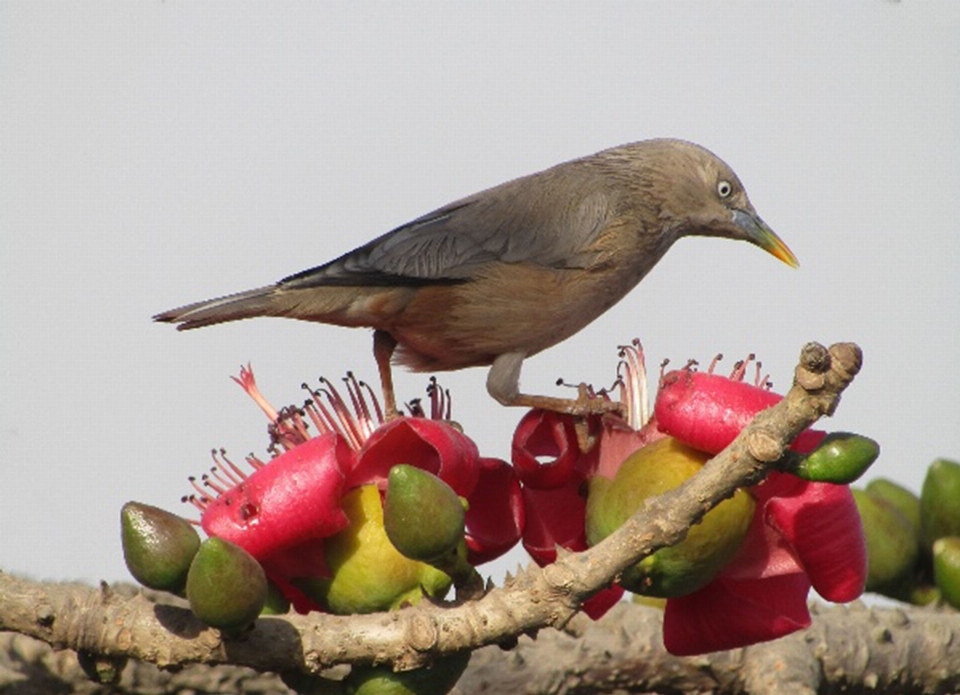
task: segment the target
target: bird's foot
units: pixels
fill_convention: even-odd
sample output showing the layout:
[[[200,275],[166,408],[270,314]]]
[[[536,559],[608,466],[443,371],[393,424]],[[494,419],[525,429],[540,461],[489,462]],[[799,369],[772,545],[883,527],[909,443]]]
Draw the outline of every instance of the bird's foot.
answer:
[[[578,398],[571,399],[525,394],[520,393],[510,400],[509,405],[543,409],[576,417],[575,427],[580,450],[585,453],[592,449],[596,438],[591,432],[590,422],[593,417],[609,414],[623,415],[623,404],[595,394],[589,385],[582,383],[578,386]]]

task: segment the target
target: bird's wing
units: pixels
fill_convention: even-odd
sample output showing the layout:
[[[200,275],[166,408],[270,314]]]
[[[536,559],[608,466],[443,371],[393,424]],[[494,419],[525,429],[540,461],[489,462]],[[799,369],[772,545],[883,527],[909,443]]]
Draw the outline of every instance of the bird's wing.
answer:
[[[594,256],[590,246],[602,231],[611,215],[611,205],[605,193],[583,187],[583,178],[551,170],[535,175],[549,180],[534,181],[519,179],[453,203],[410,222],[329,263],[285,278],[280,284],[291,289],[325,285],[418,285],[467,281],[485,265],[495,262],[532,264],[556,268],[589,266]]]

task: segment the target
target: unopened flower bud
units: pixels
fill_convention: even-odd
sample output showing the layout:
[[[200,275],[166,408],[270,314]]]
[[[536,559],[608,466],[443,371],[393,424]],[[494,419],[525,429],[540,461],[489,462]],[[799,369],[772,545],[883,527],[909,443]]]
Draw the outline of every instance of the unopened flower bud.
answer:
[[[906,488],[890,480],[883,478],[876,478],[866,485],[865,490],[870,494],[885,500],[896,506],[910,524],[919,542],[921,525],[920,518],[920,501],[918,496]]]
[[[933,557],[934,577],[936,585],[939,589],[943,600],[954,608],[960,610],[960,536],[940,537],[933,545]]]
[[[960,536],[960,463],[944,459],[937,459],[929,466],[921,491],[921,529],[924,546],[929,552],[934,542],[940,537],[949,536]]]
[[[911,523],[893,503],[865,491],[853,489],[853,495],[862,520],[867,549],[868,567],[866,590],[873,591],[897,598],[906,598],[909,594],[913,571],[917,561],[919,550],[917,538]]]
[[[471,653],[467,651],[438,659],[430,666],[407,671],[395,672],[388,666],[367,667],[355,666],[346,680],[347,691],[355,695],[445,695],[453,688],[468,665]]]
[[[193,526],[183,518],[159,508],[135,502],[127,502],[121,510],[121,536],[125,562],[133,577],[146,587],[178,594],[182,593],[186,583],[189,567],[200,545],[200,538]]]
[[[435,475],[410,465],[400,464],[392,467],[389,474],[383,509],[384,528],[391,542],[400,553],[411,559],[431,563],[441,558],[456,553],[457,546],[463,541],[465,512],[463,504],[452,488]]]
[[[247,552],[237,545],[219,538],[210,538],[202,543],[190,567],[186,585],[186,593],[192,610],[198,619],[210,626],[218,628],[230,634],[241,632],[259,616],[267,598],[267,580],[261,565]]]
[[[801,461],[796,471],[797,475],[806,480],[839,484],[848,484],[858,479],[878,457],[880,452],[879,445],[873,440],[864,436],[846,432],[835,432],[827,435],[820,444]]]

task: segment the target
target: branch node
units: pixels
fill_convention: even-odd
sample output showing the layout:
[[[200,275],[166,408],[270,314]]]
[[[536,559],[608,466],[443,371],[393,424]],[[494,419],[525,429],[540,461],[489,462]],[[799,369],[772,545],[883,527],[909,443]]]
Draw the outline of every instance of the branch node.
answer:
[[[411,615],[407,631],[408,643],[410,647],[419,652],[428,652],[435,648],[439,641],[439,629],[435,619],[431,616],[422,612],[418,612]]]
[[[825,373],[830,370],[831,362],[831,356],[826,347],[819,343],[815,342],[810,342],[805,344],[801,351],[799,364],[800,368],[816,373]]]
[[[840,376],[844,383],[847,383],[853,379],[862,367],[863,357],[862,351],[858,345],[854,343],[838,343],[831,346],[830,353],[833,359],[832,369]]]
[[[759,462],[766,463],[772,463],[782,458],[785,449],[776,436],[764,430],[757,430],[750,433],[746,441],[748,453]]]

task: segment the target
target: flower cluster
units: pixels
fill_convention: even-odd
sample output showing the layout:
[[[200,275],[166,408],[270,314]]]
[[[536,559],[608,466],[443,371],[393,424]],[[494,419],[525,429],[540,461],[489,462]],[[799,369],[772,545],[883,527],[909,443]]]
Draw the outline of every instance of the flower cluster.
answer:
[[[475,566],[498,557],[520,541],[539,565],[555,562],[558,546],[577,552],[602,541],[651,496],[678,485],[729,444],[756,413],[780,399],[763,382],[745,383],[746,363],[738,363],[730,378],[688,367],[662,375],[653,415],[647,413],[643,357],[637,344],[622,348],[617,381],[622,412],[582,419],[541,410],[526,412],[513,433],[511,463],[481,456],[476,445],[450,419],[450,397],[432,382],[427,414],[417,402],[410,415],[386,420],[370,388],[350,376],[345,379],[346,399],[325,379],[302,406],[275,410],[260,391],[248,366],[235,379],[268,417],[272,458],[265,461],[251,455],[239,466],[220,450],[210,471],[192,482],[194,493],[184,498],[200,512],[199,524],[211,539],[203,544],[186,522],[151,507],[129,503],[123,513],[124,549],[132,574],[147,585],[189,595],[211,623],[234,630],[260,612],[271,588],[301,612],[316,610],[350,613],[390,609],[418,600],[423,593],[442,596],[453,582],[460,590],[476,579]],[[628,591],[665,598],[664,643],[675,654],[703,653],[776,638],[810,624],[806,599],[811,586],[829,601],[850,601],[862,592],[867,562],[860,522],[848,487],[774,472],[763,483],[720,504],[678,546],[663,549],[625,571],[618,582],[590,598],[582,608],[598,618]],[[228,607],[229,617],[219,618],[220,604],[203,597],[223,592],[203,588],[227,565],[236,581],[256,587],[246,608]],[[797,452],[818,448],[824,433],[806,432],[794,442]]]
[[[749,491],[755,502],[737,553],[714,569],[713,576],[703,576],[704,557],[660,562],[670,582],[683,584],[692,570],[700,587],[680,595],[665,595],[664,643],[673,654],[688,655],[736,647],[780,637],[811,624],[806,599],[812,585],[827,601],[847,602],[863,593],[866,570],[866,555],[862,527],[848,486],[809,481],[788,474],[772,473],[767,480]],[[541,565],[554,560],[556,544],[575,551],[587,547],[588,502],[582,493],[584,481],[591,481],[590,496],[602,488],[601,514],[618,514],[609,509],[609,486],[596,483],[633,477],[632,491],[637,490],[636,476],[617,475],[634,457],[658,446],[658,440],[668,436],[683,444],[684,453],[673,458],[684,458],[698,466],[731,443],[757,413],[782,399],[760,377],[754,385],[743,380],[749,360],[737,364],[729,378],[715,373],[716,359],[707,372],[696,371],[693,365],[662,375],[652,417],[642,414],[643,359],[637,344],[622,349],[621,400],[627,408],[624,420],[606,415],[600,422],[594,448],[586,455],[577,450],[571,419],[551,413],[533,411],[522,420],[514,438],[514,462],[523,485],[527,525],[522,539],[527,550]],[[646,593],[638,584],[644,581],[656,590],[655,556],[640,569],[631,589]],[[804,453],[814,450],[826,434],[809,430],[797,438],[793,448]],[[713,533],[731,535],[742,520],[733,519]],[[601,519],[594,525],[601,528],[618,525]],[[661,454],[659,470],[671,463]],[[701,543],[700,554],[715,551]],[[599,594],[600,610],[608,602]]]
[[[215,466],[200,481],[192,480],[197,493],[186,498],[201,511],[201,525],[208,535],[235,543],[259,561],[268,576],[300,612],[331,607],[326,600],[317,600],[317,580],[330,579],[334,573],[327,561],[332,540],[352,525],[344,506],[354,506],[358,515],[369,516],[364,503],[353,500],[350,493],[367,486],[376,486],[375,506],[386,490],[390,469],[406,463],[433,474],[466,501],[465,534],[468,561],[475,565],[497,557],[517,543],[523,522],[519,485],[511,467],[502,460],[480,457],[476,445],[450,421],[449,396],[433,383],[430,390],[430,413],[384,421],[379,405],[367,386],[349,375],[345,380],[349,404],[332,384],[324,380],[320,389],[310,390],[310,399],[300,408],[274,409],[259,391],[251,368],[243,368],[237,381],[267,415],[276,456],[266,463],[251,455],[246,459],[254,471],[248,475],[223,455],[214,454]],[[424,576],[413,573],[408,583],[415,588]],[[389,607],[374,603],[367,610]],[[308,422],[318,433],[311,436]]]

